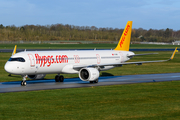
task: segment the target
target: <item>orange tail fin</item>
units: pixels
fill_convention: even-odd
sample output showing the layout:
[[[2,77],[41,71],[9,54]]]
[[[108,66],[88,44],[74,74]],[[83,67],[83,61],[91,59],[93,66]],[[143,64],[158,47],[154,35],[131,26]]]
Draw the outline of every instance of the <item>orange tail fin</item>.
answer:
[[[117,46],[114,50],[118,50],[129,51],[130,41],[131,37],[132,25],[132,21],[128,21],[122,35]]]

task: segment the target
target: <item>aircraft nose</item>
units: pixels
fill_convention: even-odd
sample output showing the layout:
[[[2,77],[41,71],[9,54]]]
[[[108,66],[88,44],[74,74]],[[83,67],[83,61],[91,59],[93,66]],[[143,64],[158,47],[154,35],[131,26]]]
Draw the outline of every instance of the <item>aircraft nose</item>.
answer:
[[[12,73],[12,66],[7,62],[4,67],[5,71],[9,73]]]

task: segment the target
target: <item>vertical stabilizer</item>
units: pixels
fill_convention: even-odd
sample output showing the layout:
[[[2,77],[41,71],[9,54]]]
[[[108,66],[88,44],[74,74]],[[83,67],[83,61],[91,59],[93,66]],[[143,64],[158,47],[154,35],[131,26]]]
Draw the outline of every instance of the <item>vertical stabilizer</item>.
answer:
[[[132,25],[132,21],[128,21],[122,35],[117,46],[114,50],[118,50],[129,51],[130,41],[131,37]]]
[[[12,55],[16,54],[16,51],[17,45],[15,45]]]

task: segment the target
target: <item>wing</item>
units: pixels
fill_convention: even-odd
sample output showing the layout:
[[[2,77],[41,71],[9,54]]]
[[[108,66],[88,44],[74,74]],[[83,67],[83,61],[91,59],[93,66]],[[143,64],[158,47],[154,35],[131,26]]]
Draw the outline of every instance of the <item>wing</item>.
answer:
[[[101,64],[87,65],[77,65],[73,66],[73,70],[74,69],[78,70],[85,67],[98,67],[109,66],[113,66],[118,67],[119,66],[131,64],[142,65],[143,63],[147,63],[162,62],[169,61],[173,59],[176,52],[179,52],[177,50],[177,46],[176,48],[169,59],[167,60],[161,60],[149,61],[145,61],[131,62],[116,63],[105,64]],[[148,54],[143,54],[146,55],[150,55]],[[142,55],[141,53],[140,55]]]
[[[159,53],[148,53],[144,54],[140,54],[128,55],[127,57],[131,58],[132,57],[137,56],[148,55],[157,54]]]

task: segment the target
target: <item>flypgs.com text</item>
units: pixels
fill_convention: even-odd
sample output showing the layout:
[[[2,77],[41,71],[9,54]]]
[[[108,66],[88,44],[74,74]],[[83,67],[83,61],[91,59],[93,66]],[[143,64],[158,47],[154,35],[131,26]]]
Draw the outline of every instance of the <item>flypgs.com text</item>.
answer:
[[[40,54],[35,54],[36,62],[36,64],[40,64],[40,67],[45,67],[46,64],[48,68],[49,67],[53,64],[56,63],[68,63],[68,59],[67,55],[57,55],[54,57],[53,55],[43,56],[38,55]]]

